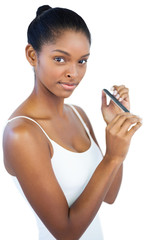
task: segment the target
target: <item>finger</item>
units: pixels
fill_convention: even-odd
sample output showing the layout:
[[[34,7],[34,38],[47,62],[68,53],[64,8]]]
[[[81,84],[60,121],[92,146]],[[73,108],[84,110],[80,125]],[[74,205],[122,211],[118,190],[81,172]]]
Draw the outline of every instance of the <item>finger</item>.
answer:
[[[114,91],[115,89],[118,93],[121,89],[125,88],[125,85],[119,85],[121,86],[115,85],[113,87]]]
[[[142,121],[140,118],[130,113],[120,113],[122,114],[118,114],[112,121],[109,126],[109,130],[110,129],[114,128],[114,132],[121,132],[126,134],[128,131],[128,130],[132,125]]]
[[[129,95],[129,89],[125,87],[120,89],[119,88],[118,92],[121,96],[123,93],[128,93]]]
[[[102,97],[101,110],[102,114],[105,120],[105,114],[108,107],[107,102],[107,97],[105,93],[104,92],[103,90],[102,93]]]
[[[124,93],[125,94],[129,95],[129,89],[127,88],[123,88],[118,91],[118,92],[121,97]]]
[[[126,119],[128,115],[129,116],[132,115],[128,112],[122,112],[124,113],[117,114],[115,118],[109,123],[108,128],[110,128],[110,129],[114,126],[116,125],[117,128],[121,126]]]
[[[113,95],[118,99],[121,101],[128,98],[129,96],[129,89],[127,88],[123,85],[120,86],[113,89],[116,89],[113,91]]]
[[[129,89],[125,87],[125,88],[120,89],[118,93],[119,93],[119,101],[123,101],[124,100],[128,101],[129,99]]]
[[[101,107],[102,109],[106,107],[107,107],[107,97],[105,93],[104,92],[103,90],[102,92],[102,103]]]
[[[142,122],[137,122],[137,124],[136,124],[128,131],[127,135],[131,138],[135,133],[142,125]]]
[[[134,126],[132,125],[136,125],[137,123],[142,121],[140,118],[134,115],[131,115],[130,117],[129,115],[123,123],[121,127],[120,132],[124,133],[128,133],[129,129],[130,129]]]
[[[117,87],[117,91],[120,93],[124,90],[128,92],[129,92],[129,89],[124,85],[119,86]]]
[[[128,93],[123,93],[125,94],[120,95],[118,100],[121,102],[124,100],[127,101],[129,100],[129,96]]]

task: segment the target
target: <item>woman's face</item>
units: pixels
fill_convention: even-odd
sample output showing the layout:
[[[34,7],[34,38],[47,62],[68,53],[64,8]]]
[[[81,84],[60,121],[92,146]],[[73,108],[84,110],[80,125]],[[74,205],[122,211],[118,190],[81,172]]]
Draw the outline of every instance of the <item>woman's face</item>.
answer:
[[[78,85],[82,79],[86,71],[87,62],[88,56],[89,58],[90,45],[88,40],[84,33],[80,32],[70,31],[66,31],[57,39],[56,43],[52,44],[43,45],[42,49],[38,56],[38,60],[36,66],[35,64],[36,84],[40,87],[46,89],[51,93],[59,97],[65,98],[70,96],[74,90]]]

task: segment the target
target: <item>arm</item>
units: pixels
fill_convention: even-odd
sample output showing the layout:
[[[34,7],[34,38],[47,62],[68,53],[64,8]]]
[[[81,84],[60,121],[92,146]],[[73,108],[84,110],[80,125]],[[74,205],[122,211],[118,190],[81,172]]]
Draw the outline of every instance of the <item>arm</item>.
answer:
[[[104,199],[104,202],[111,204],[114,203],[115,200],[118,194],[121,185],[122,179],[123,169],[123,165],[122,163],[114,178],[109,190],[106,195]],[[102,108],[101,106],[103,116],[106,123],[109,124],[116,115],[123,112],[120,108],[115,105],[113,101],[110,101],[110,103],[108,106],[107,103],[106,95],[103,91],[102,94]],[[120,100],[121,99],[122,104],[128,109],[130,109],[129,90],[124,85],[118,86],[115,85],[113,88],[114,88],[114,92],[116,97]],[[87,125],[90,131],[92,137],[97,144],[99,147],[99,145],[95,136],[93,129],[89,120],[85,113],[81,108],[77,107],[76,106],[77,109],[80,113]]]
[[[113,204],[117,196],[121,185],[122,179],[123,168],[123,164],[122,164],[117,172],[118,173],[114,176],[116,177],[114,178],[110,188],[106,195],[104,199],[104,202],[111,204]]]
[[[103,117],[106,123],[109,124],[116,115],[121,113],[123,112],[112,100],[107,106],[107,98],[105,93],[103,91],[102,93],[102,104],[101,108]],[[118,194],[121,184],[122,180],[123,168],[123,164],[122,164],[118,171],[106,196],[104,200],[105,202],[110,204],[114,203],[115,200]],[[113,91],[113,93],[118,100],[122,102],[122,103],[126,108],[130,110],[130,104],[129,93],[129,89],[127,88],[123,85],[117,86],[113,86],[114,93]]]
[[[136,130],[140,127],[139,118],[125,116],[119,116],[106,128],[106,141],[108,146],[107,151],[102,161],[98,166],[85,189],[79,197],[70,208],[69,208],[64,195],[57,181],[51,165],[51,153],[49,143],[46,137],[41,131],[38,126],[34,126],[26,120],[17,120],[8,125],[4,133],[4,155],[5,161],[9,163],[23,190],[28,200],[35,211],[51,233],[59,240],[66,240],[79,239],[95,216],[111,185],[124,159],[130,143],[130,139]],[[131,133],[126,135],[126,130],[133,122],[137,124],[128,132]],[[120,126],[124,123],[123,132],[119,133],[118,139],[114,132],[119,132]],[[119,142],[119,148],[116,147]]]
[[[119,191],[121,185],[122,179],[123,168],[123,164],[121,164],[121,165],[117,172],[105,197],[103,201],[110,204],[114,203],[114,201],[115,201]],[[78,111],[84,120],[86,124],[90,131],[90,133],[92,137],[98,146],[99,146],[99,145],[96,138],[91,124],[87,116],[83,110],[79,107],[75,106]]]

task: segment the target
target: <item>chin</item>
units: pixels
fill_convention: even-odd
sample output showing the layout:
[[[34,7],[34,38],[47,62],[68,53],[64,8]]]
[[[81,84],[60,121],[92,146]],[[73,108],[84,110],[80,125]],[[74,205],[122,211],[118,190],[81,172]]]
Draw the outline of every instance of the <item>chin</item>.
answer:
[[[72,95],[74,91],[63,91],[59,92],[55,93],[55,92],[53,93],[51,93],[57,97],[62,98],[68,98]]]
[[[63,94],[62,98],[63,97],[64,98],[68,98],[74,93],[72,92],[68,93]]]

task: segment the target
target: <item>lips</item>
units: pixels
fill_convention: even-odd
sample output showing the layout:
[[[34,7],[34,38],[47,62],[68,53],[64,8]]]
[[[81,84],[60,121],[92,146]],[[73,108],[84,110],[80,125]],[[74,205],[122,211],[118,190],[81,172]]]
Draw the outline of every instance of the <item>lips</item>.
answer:
[[[70,90],[70,91],[75,89],[77,85],[78,84],[73,83],[61,82],[58,83],[66,90]]]

